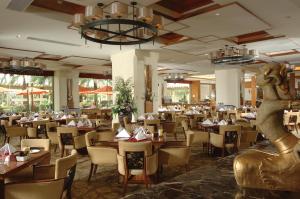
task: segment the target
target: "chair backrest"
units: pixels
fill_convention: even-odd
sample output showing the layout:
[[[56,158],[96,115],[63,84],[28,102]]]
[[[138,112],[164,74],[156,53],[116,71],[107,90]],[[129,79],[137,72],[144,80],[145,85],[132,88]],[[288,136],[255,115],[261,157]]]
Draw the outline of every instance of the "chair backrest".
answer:
[[[224,136],[224,143],[236,143],[237,147],[238,146],[240,145],[241,131],[241,126],[239,125],[221,125],[220,127],[219,134]]]
[[[160,120],[158,119],[148,120],[150,119],[145,119],[144,122],[144,126],[154,125],[158,127],[156,128],[158,128],[160,124]]]
[[[57,129],[57,123],[55,122],[50,122],[46,123],[46,131],[49,132],[56,132],[57,131],[56,127]]]
[[[59,138],[59,143],[62,145],[74,145],[74,139],[72,139],[76,136],[78,136],[78,131],[77,127],[57,127],[57,134]]]
[[[124,168],[122,169],[121,170],[122,166],[118,164],[119,172],[123,170],[128,173],[132,170],[143,170],[146,172],[147,168],[146,164],[147,164],[146,160],[151,154],[152,156],[152,144],[150,141],[142,142],[135,142],[121,141],[117,144],[119,144],[119,155],[123,156],[124,158]]]
[[[151,141],[139,142],[133,142],[123,141],[119,141],[118,146],[119,144],[119,153],[120,155],[125,157],[127,151],[128,152],[144,152],[145,157],[146,156],[148,156],[152,155],[152,143]]]
[[[95,131],[90,131],[92,132],[89,132],[85,134],[86,146],[88,147],[93,146],[96,141],[98,141],[98,135],[96,134],[99,134]]]
[[[55,169],[55,179],[64,178],[68,177],[70,174],[70,172],[76,172],[74,171],[69,171],[73,169],[73,170],[76,169],[77,159],[77,154],[76,150],[72,150],[71,155],[70,155],[66,157],[60,158],[56,160]],[[74,179],[74,176],[73,177]]]
[[[113,141],[115,136],[115,134],[111,131],[109,131],[101,132],[92,131],[85,134],[86,145],[87,147],[92,146],[93,146],[95,142],[100,141]]]
[[[113,123],[112,126],[112,130],[115,134],[120,126],[120,123]]]
[[[145,126],[144,128],[146,129],[151,133],[155,133],[155,126]]]
[[[67,118],[66,120],[66,124],[67,124],[72,121],[77,122],[81,119],[79,118]]]
[[[33,128],[38,128],[36,127],[43,125],[47,125],[45,124],[49,122],[49,120],[43,120],[41,121],[32,121],[32,124]]]
[[[56,180],[38,181],[29,182],[15,183],[11,183],[5,184],[5,198],[8,199],[42,199],[40,198],[47,199],[61,199],[63,191],[64,185],[64,179],[54,179]]]
[[[37,128],[29,127],[27,129],[27,136],[30,138],[36,138],[37,136]]]
[[[46,151],[49,151],[50,149],[50,140],[48,139],[22,139],[21,142],[21,149],[22,151],[25,147],[36,148],[42,148]]]
[[[171,133],[171,134],[175,133],[176,123],[174,122],[164,122],[162,126],[163,126],[163,131],[167,133]]]
[[[7,133],[7,136],[10,137],[26,136],[27,136],[27,131],[26,127],[8,126],[10,127],[7,127],[5,128]]]

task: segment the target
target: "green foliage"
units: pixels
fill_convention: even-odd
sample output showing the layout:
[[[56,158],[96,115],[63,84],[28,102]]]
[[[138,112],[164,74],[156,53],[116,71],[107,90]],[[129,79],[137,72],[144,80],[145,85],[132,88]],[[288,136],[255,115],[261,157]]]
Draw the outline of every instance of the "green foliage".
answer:
[[[116,98],[115,103],[112,107],[112,110],[113,114],[126,115],[137,111],[137,109],[134,102],[133,93],[133,87],[132,80],[133,79],[129,78],[126,80],[120,77],[117,77],[114,83],[114,90],[116,93]]]

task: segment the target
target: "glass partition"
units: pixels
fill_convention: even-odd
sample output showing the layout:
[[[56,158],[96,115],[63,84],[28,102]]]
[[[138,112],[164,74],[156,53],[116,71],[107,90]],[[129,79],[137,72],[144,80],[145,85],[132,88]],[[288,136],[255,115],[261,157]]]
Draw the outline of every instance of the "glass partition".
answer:
[[[53,110],[53,76],[32,76],[28,75],[6,74],[0,73],[0,112],[29,112],[48,111]]]
[[[112,80],[108,79],[103,79],[83,78],[79,78],[79,85],[80,103],[80,107],[83,108],[110,108],[112,105]]]
[[[170,103],[190,103],[190,84],[184,83],[167,83],[167,87],[166,94],[167,98],[171,99],[170,100]]]

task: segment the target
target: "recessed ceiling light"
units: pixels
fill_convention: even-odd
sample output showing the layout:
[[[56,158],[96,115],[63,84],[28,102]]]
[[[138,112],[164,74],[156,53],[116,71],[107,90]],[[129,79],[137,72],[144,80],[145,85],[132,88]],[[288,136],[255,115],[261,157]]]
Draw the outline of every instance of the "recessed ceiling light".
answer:
[[[220,16],[220,13],[215,13],[216,16]]]
[[[21,34],[17,34],[16,36],[17,38],[21,38]]]
[[[210,55],[206,53],[207,54],[203,54],[206,56]]]

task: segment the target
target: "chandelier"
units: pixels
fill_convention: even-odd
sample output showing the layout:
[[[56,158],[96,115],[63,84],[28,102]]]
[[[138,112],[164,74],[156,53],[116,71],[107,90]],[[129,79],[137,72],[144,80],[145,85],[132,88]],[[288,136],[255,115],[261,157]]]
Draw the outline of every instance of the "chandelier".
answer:
[[[132,1],[130,5],[115,1],[106,6],[100,3],[95,6],[86,6],[85,13],[78,13],[74,15],[73,21],[71,26],[78,30],[81,35],[81,37],[93,42],[110,45],[133,45],[149,42],[154,40],[158,33],[158,30],[162,28],[163,24],[163,20],[162,16],[154,15],[152,8],[142,7],[136,7],[137,3]],[[129,13],[129,7],[131,7],[132,13]]]
[[[177,81],[184,80],[184,75],[183,74],[175,73],[171,73],[166,76],[164,76],[164,80],[167,81]]]
[[[225,48],[221,49],[218,50],[210,53],[210,58],[212,63],[215,64],[242,64],[254,62],[257,57],[258,59],[258,54],[256,50],[248,50],[244,44],[242,48],[232,47],[234,46],[230,47],[227,45],[225,45]]]
[[[18,74],[18,73],[22,74],[33,73],[37,75],[43,74],[43,70],[47,67],[45,65],[34,61],[35,60],[27,58],[19,59],[13,58],[11,61],[7,62],[2,62],[0,66],[0,67],[4,73]]]

